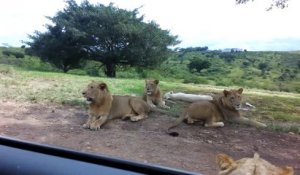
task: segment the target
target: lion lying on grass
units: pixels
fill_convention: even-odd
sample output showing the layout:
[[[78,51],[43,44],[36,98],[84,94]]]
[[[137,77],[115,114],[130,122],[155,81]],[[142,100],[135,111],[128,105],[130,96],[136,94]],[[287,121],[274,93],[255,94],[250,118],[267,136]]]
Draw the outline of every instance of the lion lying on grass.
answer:
[[[175,93],[172,91],[165,93],[164,96],[165,99],[178,100],[180,100],[188,102],[194,102],[204,100],[211,100],[213,99],[212,96],[208,95],[192,94],[183,93],[181,92]]]
[[[104,82],[100,81],[98,82],[94,81],[88,85],[85,91],[83,91],[83,95],[89,103],[88,118],[87,122],[82,127],[93,130],[97,130],[110,119],[120,118],[124,119],[129,117],[131,121],[138,121],[142,119],[147,118],[150,110],[150,106],[143,100],[136,97],[128,96],[124,96],[112,95],[109,91],[108,87]]]
[[[187,123],[194,123],[194,121],[204,121],[204,127],[224,127],[224,121],[228,121],[232,122],[245,124],[254,126],[259,127],[266,127],[266,125],[262,123],[240,116],[239,109],[241,105],[242,93],[244,89],[241,88],[237,90],[231,90],[229,91],[225,90],[221,93],[216,95],[213,100],[205,101],[201,101],[195,102],[190,104],[185,111],[177,120],[175,124],[171,125],[168,129],[168,133],[177,137],[178,133],[169,133],[169,129],[173,128],[180,124],[183,120],[187,120]]]
[[[259,157],[260,156],[256,153],[255,153],[253,158],[243,158],[239,160],[235,161],[230,157],[224,154],[218,154],[216,158],[216,161],[219,168],[219,175],[294,175],[294,171],[292,167],[284,166],[286,167],[278,167]]]
[[[152,108],[157,107],[154,105],[157,105],[163,108],[169,109],[170,107],[165,105],[165,101],[163,101],[162,94],[161,90],[160,89],[158,83],[159,85],[159,80],[145,80],[145,88],[143,98]]]

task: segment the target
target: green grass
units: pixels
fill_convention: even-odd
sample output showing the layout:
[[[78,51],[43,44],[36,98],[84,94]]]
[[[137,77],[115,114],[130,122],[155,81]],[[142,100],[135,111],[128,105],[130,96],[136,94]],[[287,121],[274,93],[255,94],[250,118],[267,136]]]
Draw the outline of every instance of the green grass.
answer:
[[[134,94],[138,96],[142,95],[144,87],[144,79],[118,79],[97,77],[83,76],[62,73],[48,72],[30,71],[15,67],[0,64],[0,100],[6,100],[23,101],[35,103],[54,103],[80,106],[84,106],[85,102],[81,94],[87,84],[94,80],[101,80],[106,82],[110,90],[113,94],[126,95],[130,95]],[[242,114],[248,117],[267,122],[272,130],[288,132],[289,131],[300,133],[297,128],[300,128],[300,94],[296,93],[292,93],[272,91],[256,89],[244,89],[244,102],[249,102],[257,107],[256,111],[244,112]],[[239,86],[229,87],[206,85],[183,84],[176,82],[160,81],[160,87],[165,92],[169,91],[208,94],[214,92],[219,92],[225,89],[236,88]],[[178,103],[172,106],[170,113],[173,114],[180,114],[185,103]]]

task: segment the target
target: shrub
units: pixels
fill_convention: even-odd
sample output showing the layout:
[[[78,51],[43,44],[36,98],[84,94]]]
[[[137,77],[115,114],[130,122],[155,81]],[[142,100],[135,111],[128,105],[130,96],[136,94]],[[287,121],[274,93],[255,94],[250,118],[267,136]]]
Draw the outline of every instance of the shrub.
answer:
[[[87,75],[86,71],[82,69],[72,69],[67,72],[68,74],[81,75]]]
[[[15,51],[4,50],[3,52],[2,50],[2,54],[8,56],[12,55],[16,57],[14,58],[24,58],[25,56],[23,53]]]
[[[195,72],[193,71],[199,72],[204,69],[206,69],[210,67],[211,65],[211,64],[208,60],[204,60],[197,58],[193,58],[195,59],[192,59],[188,65],[187,65],[190,71],[191,72]]]
[[[104,73],[102,69],[101,68],[102,64],[100,62],[96,61],[87,61],[86,64],[83,69],[85,70],[87,75],[94,76],[104,76]]]
[[[55,68],[50,64],[46,62],[41,61],[40,58],[36,57],[25,57],[25,58],[20,60],[15,64],[26,69],[32,70],[47,71],[57,71],[57,69]]]
[[[196,76],[192,75],[194,76],[185,77],[183,81],[183,83],[187,83],[202,84],[208,84],[208,80],[206,78],[198,76]]]
[[[23,53],[19,52],[14,52],[13,55],[17,58],[24,58],[25,56]]]
[[[1,52],[3,53],[2,54],[6,56],[10,56],[11,52],[6,50],[5,50]]]
[[[129,71],[123,71],[117,72],[117,78],[128,78],[137,79],[141,76],[135,71],[131,71],[127,70]]]

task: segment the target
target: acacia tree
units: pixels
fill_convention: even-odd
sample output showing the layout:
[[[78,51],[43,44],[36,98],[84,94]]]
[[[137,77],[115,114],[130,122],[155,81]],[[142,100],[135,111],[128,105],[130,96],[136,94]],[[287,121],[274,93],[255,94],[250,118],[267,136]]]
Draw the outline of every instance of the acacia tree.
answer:
[[[64,45],[76,49],[80,53],[84,53],[84,55],[79,54],[79,56],[88,59],[99,61],[105,66],[105,72],[108,77],[116,77],[116,69],[117,65],[141,66],[146,67],[157,65],[166,59],[169,51],[168,46],[170,46],[178,44],[177,36],[171,36],[168,30],[163,30],[154,22],[145,23],[143,20],[143,16],[139,16],[138,9],[135,9],[131,11],[120,9],[111,4],[107,6],[100,4],[95,5],[91,4],[87,1],[82,2],[79,6],[74,0],[68,0],[66,8],[56,14],[56,16],[49,18],[52,22],[54,27],[58,27],[63,32],[70,34],[71,40],[76,42],[70,44],[64,41]],[[48,33],[38,33],[30,45],[34,45],[36,41],[43,40],[44,41],[43,37]],[[51,58],[48,54],[46,58]],[[59,38],[55,41],[59,42]],[[37,48],[42,50],[45,48]],[[68,55],[70,53],[64,53]]]

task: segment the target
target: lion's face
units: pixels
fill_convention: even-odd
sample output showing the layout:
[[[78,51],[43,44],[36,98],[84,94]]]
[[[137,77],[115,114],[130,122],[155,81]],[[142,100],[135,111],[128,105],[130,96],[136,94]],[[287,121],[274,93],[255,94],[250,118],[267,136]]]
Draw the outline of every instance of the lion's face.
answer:
[[[158,84],[159,84],[159,80],[145,80],[145,84],[146,90],[147,95],[151,95],[156,92]]]
[[[233,108],[237,110],[241,108],[242,95],[243,89],[241,88],[237,90],[229,90],[231,91],[224,90],[223,92],[226,102],[225,102],[227,106]]]
[[[104,82],[100,81],[98,82],[92,81],[82,93],[84,97],[87,101],[89,103],[98,103],[102,101],[105,97],[107,95],[108,91],[107,85]]]

